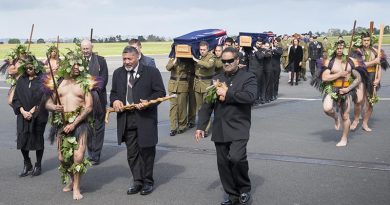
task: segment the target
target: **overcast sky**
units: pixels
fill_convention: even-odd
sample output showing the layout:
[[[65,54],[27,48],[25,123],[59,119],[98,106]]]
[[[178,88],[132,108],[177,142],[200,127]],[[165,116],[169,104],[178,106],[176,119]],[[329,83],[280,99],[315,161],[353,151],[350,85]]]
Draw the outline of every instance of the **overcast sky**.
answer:
[[[285,0],[271,1],[249,0],[245,1],[233,0],[214,1],[210,0],[85,0],[0,0],[0,38],[14,37],[19,38],[28,38],[33,22],[35,26],[33,38],[54,38],[58,35],[62,37],[89,37],[90,28],[94,28],[94,36],[127,35],[143,35],[154,34],[159,36],[174,37],[196,30],[210,28],[218,28],[225,29],[229,35],[235,35],[239,32],[261,32],[271,30],[278,34],[313,31],[326,31],[330,28],[351,29],[356,18],[358,26],[368,27],[371,20],[375,21],[375,26],[379,28],[379,23],[390,24],[390,0],[328,0],[324,1],[304,0]]]

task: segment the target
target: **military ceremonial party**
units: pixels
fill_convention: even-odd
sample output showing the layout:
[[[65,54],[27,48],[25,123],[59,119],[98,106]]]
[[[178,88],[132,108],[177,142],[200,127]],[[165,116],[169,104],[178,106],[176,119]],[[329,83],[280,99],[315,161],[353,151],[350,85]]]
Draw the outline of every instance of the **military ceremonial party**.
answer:
[[[389,73],[390,31],[388,9],[390,5],[387,1],[344,1],[313,2],[302,0],[284,0],[266,9],[266,4],[251,0],[245,1],[204,2],[184,1],[161,2],[157,1],[133,2],[118,0],[76,1],[45,1],[5,0],[2,5],[0,40],[0,110],[0,204],[119,204],[142,205],[233,205],[237,204],[268,205],[390,205],[390,77]]]

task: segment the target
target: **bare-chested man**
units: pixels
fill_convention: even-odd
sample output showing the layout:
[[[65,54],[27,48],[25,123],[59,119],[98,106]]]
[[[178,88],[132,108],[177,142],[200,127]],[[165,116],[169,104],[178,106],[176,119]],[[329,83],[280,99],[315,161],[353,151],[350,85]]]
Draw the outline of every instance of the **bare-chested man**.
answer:
[[[83,197],[80,192],[80,175],[86,172],[86,166],[90,166],[90,163],[84,156],[87,144],[87,135],[90,134],[90,128],[87,121],[87,117],[93,108],[93,99],[88,86],[87,86],[79,81],[88,82],[92,79],[87,79],[82,72],[87,72],[87,65],[83,63],[81,53],[78,55],[66,55],[64,61],[68,61],[70,63],[64,62],[59,69],[59,73],[64,73],[62,82],[58,86],[58,94],[61,105],[54,103],[58,100],[56,95],[48,100],[46,104],[46,109],[57,112],[54,118],[54,123],[62,127],[63,129],[59,131],[57,136],[58,153],[58,157],[61,162],[60,170],[63,183],[68,183],[63,189],[64,192],[68,192],[73,190],[73,199],[78,200],[82,199]],[[71,67],[71,72],[67,73],[61,69],[67,69],[67,67]]]
[[[359,124],[359,120],[363,106],[365,106],[365,110],[363,118],[362,129],[369,132],[373,130],[368,126],[368,121],[372,114],[373,110],[373,103],[369,103],[369,99],[373,97],[373,89],[379,89],[381,77],[381,69],[378,69],[377,78],[375,78],[376,72],[376,66],[379,65],[385,70],[389,65],[384,55],[378,57],[378,49],[371,46],[371,36],[369,32],[365,32],[361,34],[362,46],[356,50],[357,54],[358,55],[363,57],[365,65],[366,65],[368,74],[368,83],[364,84],[360,82],[357,92],[357,100],[355,104],[354,113],[354,120],[351,126],[351,130],[355,130],[358,124]]]
[[[351,97],[352,93],[351,91],[357,87],[361,81],[361,77],[359,73],[356,69],[357,65],[351,57],[348,61],[343,60],[343,52],[345,45],[344,41],[340,41],[336,43],[336,50],[334,56],[329,60],[325,60],[322,67],[321,79],[324,84],[325,97],[323,102],[323,106],[324,112],[335,120],[335,129],[339,131],[341,124],[342,120],[343,130],[342,135],[340,141],[335,145],[339,147],[347,145],[348,136],[350,129],[350,123],[349,113],[351,102]],[[334,108],[335,105],[340,112],[341,118],[341,121],[336,112]],[[346,63],[348,64],[346,69]]]
[[[49,61],[51,66],[54,74],[56,73],[57,69],[58,69],[60,64],[60,60],[58,51],[57,47],[53,45],[54,46],[50,46],[47,52],[47,56],[49,57],[44,63],[44,67],[47,73],[51,72],[50,71],[49,66]]]

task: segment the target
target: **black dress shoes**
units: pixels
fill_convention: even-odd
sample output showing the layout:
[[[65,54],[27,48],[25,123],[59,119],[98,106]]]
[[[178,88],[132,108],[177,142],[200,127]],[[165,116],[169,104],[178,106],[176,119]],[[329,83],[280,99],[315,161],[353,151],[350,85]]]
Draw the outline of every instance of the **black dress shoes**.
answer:
[[[127,191],[127,194],[130,195],[135,194],[141,191],[142,187],[142,185],[135,185],[131,186]]]
[[[33,167],[31,163],[31,162],[29,163],[25,163],[22,171],[19,175],[19,177],[24,177],[29,175],[33,169]]]
[[[249,192],[247,193],[241,193],[239,197],[239,200],[240,204],[248,204],[248,201],[249,203],[251,197]]]
[[[153,192],[153,185],[144,184],[140,193],[142,195],[147,195]]]
[[[188,123],[187,127],[190,128],[196,127],[195,126],[195,124],[193,123]]]
[[[204,133],[204,138],[207,138],[208,136],[208,132],[206,130]]]
[[[237,199],[233,200],[229,198],[224,201],[220,203],[222,204],[220,205],[234,205],[238,204],[238,200]]]
[[[175,130],[171,130],[170,132],[170,136],[175,136],[177,133],[177,131]]]
[[[185,132],[185,129],[181,130],[178,130],[177,134],[181,134]]]
[[[40,175],[42,170],[41,169],[41,165],[38,165],[36,163],[32,171],[31,177],[38,176]]]

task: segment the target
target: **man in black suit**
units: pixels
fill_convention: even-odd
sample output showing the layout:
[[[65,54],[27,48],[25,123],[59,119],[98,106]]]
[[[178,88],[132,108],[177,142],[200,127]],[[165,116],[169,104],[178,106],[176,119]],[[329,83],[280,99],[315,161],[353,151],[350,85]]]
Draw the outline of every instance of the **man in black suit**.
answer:
[[[211,140],[214,141],[217,154],[217,161],[219,174],[224,190],[230,197],[220,204],[225,205],[234,204],[239,201],[242,204],[247,204],[250,199],[251,183],[248,175],[249,167],[247,159],[246,148],[249,138],[249,133],[251,122],[251,106],[257,98],[257,80],[254,74],[238,68],[239,60],[239,56],[238,52],[235,48],[229,47],[224,50],[222,56],[222,60],[224,72],[213,77],[214,82],[218,80],[225,83],[227,86],[217,87],[216,93],[218,97],[214,102],[204,102],[198,114],[198,126],[195,135],[197,141],[204,137],[204,132],[210,119],[211,114],[214,111],[213,131]]]
[[[94,102],[94,104],[99,106],[93,110],[94,120],[95,118],[94,129],[94,136],[89,136],[88,143],[88,154],[91,161],[93,165],[98,165],[100,162],[100,157],[103,145],[104,139],[105,124],[104,119],[104,112],[106,108],[107,102],[107,98],[106,87],[108,80],[108,71],[107,64],[105,58],[96,54],[92,52],[93,46],[90,40],[83,40],[81,43],[81,49],[84,56],[87,60],[89,62],[88,67],[89,74],[93,76],[99,76],[103,81],[103,85],[102,90],[92,91],[92,95],[94,96],[94,100],[98,100],[99,103]]]
[[[129,166],[133,176],[133,185],[128,189],[127,194],[135,194],[139,192],[142,195],[150,194],[153,190],[154,181],[153,174],[154,161],[156,150],[156,145],[158,140],[157,119],[157,105],[153,105],[146,108],[141,104],[150,100],[165,96],[165,90],[161,75],[157,68],[146,66],[139,62],[139,53],[134,47],[128,46],[124,48],[122,55],[123,61],[123,66],[118,68],[114,72],[112,82],[112,88],[110,96],[110,105],[114,108],[117,113],[117,135],[118,145],[125,141],[127,149],[127,158]],[[137,104],[135,110],[130,110],[124,111],[124,106],[133,103]]]
[[[323,47],[322,43],[317,41],[317,36],[313,36],[313,42],[310,43],[308,49],[308,57],[310,70],[312,77],[315,75],[316,69],[316,61],[322,57],[323,55]]]
[[[136,48],[140,55],[139,56],[139,62],[144,65],[147,66],[156,67],[155,60],[152,58],[144,55],[141,51],[142,47],[141,42],[137,39],[132,39],[127,43],[131,46],[135,48]]]

